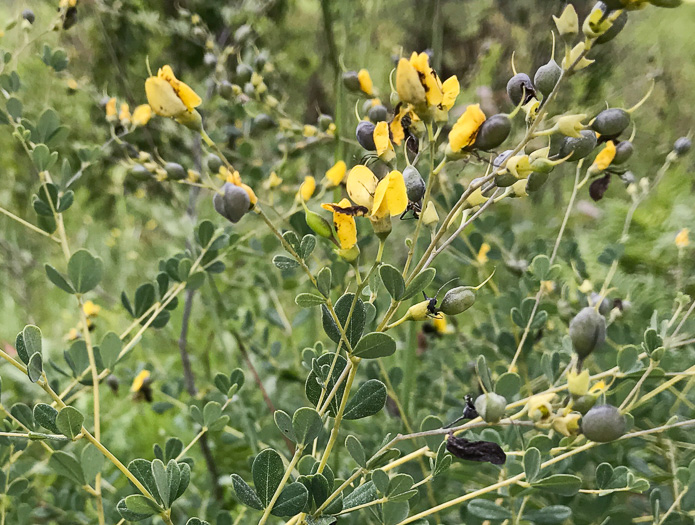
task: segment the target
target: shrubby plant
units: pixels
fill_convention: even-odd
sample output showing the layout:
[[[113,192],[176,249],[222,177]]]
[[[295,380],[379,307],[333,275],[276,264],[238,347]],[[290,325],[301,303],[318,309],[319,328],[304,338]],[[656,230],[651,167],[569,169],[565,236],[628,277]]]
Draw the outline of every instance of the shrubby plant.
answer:
[[[374,82],[367,68],[349,70],[350,49],[337,56],[332,5],[320,3],[336,81],[335,109],[322,109],[311,124],[298,119],[262,32],[285,13],[282,1],[237,8],[201,6],[201,13],[177,5],[171,19],[152,24],[174,39],[176,53],[199,45],[199,75],[150,51],[134,93],[118,95],[96,81],[69,77],[74,56],[67,33],[116,7],[62,0],[56,14],[11,6],[3,37],[0,124],[29,167],[20,175],[25,190],[2,204],[5,228],[23,232],[7,243],[41,255],[42,278],[26,283],[51,301],[12,330],[20,332],[3,350],[0,449],[0,523],[170,523],[329,525],[335,523],[685,523],[691,520],[695,472],[688,430],[692,425],[692,299],[686,294],[682,263],[690,243],[684,227],[668,249],[678,250],[678,274],[667,290],[670,312],[634,304],[631,284],[614,282],[635,229],[635,213],[689,155],[690,136],[659,136],[669,151],[641,138],[635,118],[648,105],[655,82],[637,82],[645,95],[626,108],[613,102],[596,111],[562,94],[607,55],[593,52],[628,31],[632,16],[658,17],[681,1],[615,0],[595,3],[581,19],[571,3],[547,21],[553,44],[535,72],[513,56],[506,86],[506,112],[488,113],[468,96],[463,78],[439,75],[433,65],[442,59],[428,50],[400,50],[386,82]],[[45,75],[84,95],[93,128],[86,144],[65,139],[81,117],[67,108],[36,103],[38,79],[21,71],[36,51]],[[619,235],[579,246],[570,228],[578,199],[592,198],[599,210],[614,187],[629,208],[604,210],[623,223]],[[515,228],[509,213],[526,198],[536,206],[566,179],[573,180],[569,197],[545,204],[534,242]],[[106,206],[111,232],[94,230],[79,208],[92,209],[95,201]],[[655,173],[632,161],[639,147],[651,149],[662,165]],[[149,231],[164,222],[162,247],[133,225],[132,205]],[[643,64],[615,64],[641,80]],[[118,192],[109,191],[104,172],[118,178]],[[71,305],[68,317],[55,316],[55,304]],[[142,235],[125,255],[124,236]],[[226,21],[218,33],[217,21],[210,10]]]

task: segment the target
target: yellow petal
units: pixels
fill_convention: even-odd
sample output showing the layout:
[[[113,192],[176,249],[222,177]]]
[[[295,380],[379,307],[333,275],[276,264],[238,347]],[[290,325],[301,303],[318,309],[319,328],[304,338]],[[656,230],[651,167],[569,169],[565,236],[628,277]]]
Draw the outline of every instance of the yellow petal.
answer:
[[[333,217],[334,225],[341,249],[349,249],[356,245],[357,240],[357,236],[355,220],[353,216],[341,213],[334,210]],[[347,208],[351,207],[350,200],[343,198],[337,205],[343,208]]]
[[[453,106],[460,92],[460,85],[458,80],[456,76],[452,76],[445,81],[442,85],[443,96],[441,104],[445,109],[450,110]]]
[[[418,55],[414,53],[411,58],[411,63],[415,69],[419,74],[419,79],[425,90],[427,103],[431,106],[435,106],[441,104],[443,99],[442,86],[436,74],[429,64],[429,56],[423,52]]]
[[[117,113],[116,108],[116,99],[114,98],[110,98],[106,105],[105,109],[107,118],[115,118]]]
[[[407,206],[408,202],[406,186],[401,172],[394,170],[381,180],[376,188],[373,205],[372,216],[379,218],[388,215],[395,216],[403,213]]]
[[[491,249],[491,246],[487,243],[483,242],[476,257],[477,261],[482,264],[486,263],[490,259],[488,259],[487,255]]]
[[[463,148],[472,144],[475,140],[478,130],[486,118],[478,103],[468,106],[463,114],[459,118],[454,125],[448,136],[451,149],[455,152],[459,151]]]
[[[165,117],[173,117],[181,114],[187,110],[186,106],[179,97],[170,83],[163,79],[158,77],[149,77],[146,81],[145,86],[146,94],[149,104],[154,112],[158,115]]]
[[[612,162],[615,157],[616,153],[616,149],[615,145],[612,141],[608,141],[605,146],[605,147],[596,157],[593,164],[594,167],[599,170],[602,171],[608,168]]]
[[[315,178],[312,176],[306,176],[303,183],[300,187],[299,192],[300,196],[304,202],[308,201],[314,193],[316,186]]]
[[[86,316],[90,317],[98,315],[101,309],[102,308],[90,300],[85,302],[83,306],[83,311]]]
[[[331,186],[338,186],[342,182],[345,177],[346,173],[346,165],[344,161],[340,160],[333,165],[328,171],[327,169],[325,176],[328,180]]]
[[[371,96],[373,93],[373,83],[369,73],[366,69],[361,69],[357,74],[360,86],[361,91],[365,93],[366,95]]]
[[[385,162],[390,162],[395,156],[395,152],[389,136],[389,126],[384,120],[376,124],[373,134],[373,138],[376,147],[376,151],[379,158]]]
[[[689,228],[684,228],[680,230],[675,239],[675,243],[678,248],[686,248],[689,244]]]
[[[576,397],[580,397],[588,393],[589,388],[590,378],[589,372],[586,368],[579,374],[573,369],[568,372],[567,377],[567,384],[570,394]]]
[[[402,104],[397,108],[398,112],[394,116],[393,120],[390,122],[389,126],[392,142],[392,143],[396,145],[400,145],[405,137],[405,130],[403,126],[402,120],[409,112],[409,106],[406,104]]]
[[[398,64],[396,74],[396,89],[401,101],[417,106],[425,104],[427,99],[425,89],[421,83],[418,72],[407,59],[401,58]]]
[[[130,123],[131,115],[129,108],[129,105],[126,103],[122,103],[120,109],[119,116],[119,120],[123,121],[126,124]]]
[[[136,392],[140,391],[146,380],[150,378],[150,372],[147,370],[142,370],[135,378],[131,386],[131,392]]]
[[[142,126],[146,125],[149,121],[151,117],[152,113],[152,109],[149,104],[143,104],[136,107],[133,113],[132,117],[132,121],[135,126]]]
[[[370,169],[363,165],[357,165],[351,169],[348,175],[346,187],[351,200],[358,205],[363,206],[372,210],[373,199],[374,193],[377,186],[378,180]]]
[[[527,155],[517,155],[508,159],[506,166],[507,170],[511,173],[518,179],[527,179],[532,172],[529,156]]]

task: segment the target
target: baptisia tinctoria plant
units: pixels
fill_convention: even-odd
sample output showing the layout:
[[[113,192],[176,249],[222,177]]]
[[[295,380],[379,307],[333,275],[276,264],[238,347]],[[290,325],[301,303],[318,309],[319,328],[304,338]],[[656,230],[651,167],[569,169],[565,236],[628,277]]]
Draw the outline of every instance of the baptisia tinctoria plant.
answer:
[[[0,6],[0,123],[2,295],[0,410],[0,523],[164,523],[168,525],[319,525],[463,523],[550,524],[686,523],[695,509],[691,430],[693,426],[693,266],[688,233],[693,226],[690,163],[692,104],[686,104],[693,65],[681,55],[691,41],[681,23],[693,14],[678,0],[615,0],[592,3],[442,1],[413,6],[402,2],[189,2],[159,7],[150,2],[57,2],[44,8],[16,2]]]

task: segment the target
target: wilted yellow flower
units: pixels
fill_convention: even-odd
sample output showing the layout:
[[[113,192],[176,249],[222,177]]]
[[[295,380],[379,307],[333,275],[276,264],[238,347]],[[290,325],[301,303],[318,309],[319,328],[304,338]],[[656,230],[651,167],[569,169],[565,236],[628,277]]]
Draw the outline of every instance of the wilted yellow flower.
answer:
[[[369,73],[366,69],[360,69],[357,75],[360,87],[360,90],[368,96],[372,96],[373,92],[373,83]]]
[[[568,4],[564,10],[560,17],[553,16],[558,31],[561,36],[574,36],[578,34],[579,28],[579,24],[577,12],[572,4]]]
[[[73,78],[71,78],[67,80],[67,85],[70,90],[74,90],[73,91],[78,89],[78,85],[77,81]]]
[[[585,368],[581,373],[577,373],[573,368],[567,373],[567,382],[568,390],[574,397],[580,397],[584,395],[588,392],[590,379],[589,371]]]
[[[202,103],[202,99],[186,84],[177,79],[169,65],[166,65],[158,70],[158,74],[147,79],[145,85],[146,93],[149,104],[154,112],[158,115],[166,117],[177,117],[182,115],[187,112],[192,113],[196,107]]]
[[[80,335],[79,331],[75,328],[71,328],[68,333],[67,335],[66,333],[65,339],[68,341],[73,341],[77,340],[80,336]]]
[[[393,170],[379,182],[374,193],[372,216],[378,219],[389,215],[393,216],[402,214],[406,209],[408,202],[407,191],[403,177],[401,172]]]
[[[574,64],[585,51],[586,50],[586,46],[585,42],[581,42],[577,44],[563,60],[562,65],[563,69],[567,70],[573,64]],[[594,60],[583,57],[577,63],[574,69],[576,71],[580,70],[587,67],[594,62]]]
[[[312,176],[306,176],[303,183],[301,185],[299,190],[299,194],[301,198],[304,202],[308,201],[314,193],[316,186],[315,178]]]
[[[556,124],[556,128],[564,135],[571,137],[577,138],[581,137],[580,131],[584,129],[585,125],[581,122],[588,116],[585,114],[576,114],[574,115],[564,115],[559,118]]]
[[[678,248],[686,248],[689,244],[689,228],[684,228],[680,230],[675,239],[675,243]]]
[[[529,155],[517,155],[508,159],[506,165],[506,169],[511,173],[518,179],[527,179],[529,175],[533,172],[531,167]]]
[[[442,103],[443,95],[441,83],[437,75],[429,63],[429,57],[427,53],[423,52],[419,54],[413,52],[410,59],[410,62],[417,72],[422,85],[426,93],[426,101],[429,106],[436,106]]]
[[[83,303],[83,310],[84,314],[88,317],[92,317],[98,315],[101,309],[101,307],[90,300]]]
[[[322,204],[323,208],[333,212],[333,221],[335,230],[338,237],[339,245],[342,250],[349,250],[355,246],[357,241],[357,233],[354,215],[351,211],[353,207],[348,199],[344,198],[338,204]]]
[[[134,109],[132,116],[132,121],[133,125],[137,127],[146,125],[149,121],[152,115],[152,108],[147,104],[141,104]]]
[[[478,131],[480,127],[486,119],[485,115],[481,109],[479,104],[473,104],[468,106],[463,114],[459,118],[454,125],[448,135],[450,149],[454,152],[458,152],[462,149],[472,144],[475,140]]]
[[[549,393],[545,394],[541,394],[533,396],[527,401],[527,408],[528,416],[535,421],[545,421],[549,419],[553,412],[552,406],[552,402],[556,395],[555,393]]]
[[[197,14],[193,14],[191,17],[191,23],[194,25],[196,25],[200,23],[201,21],[201,19],[199,15]]]
[[[593,287],[593,284],[587,279],[586,278],[578,288],[579,291],[585,294],[587,294],[592,291]]]
[[[112,122],[116,120],[117,118],[116,99],[112,97],[108,101],[105,106],[105,110],[107,121]]]
[[[371,211],[374,199],[374,192],[379,181],[370,169],[363,165],[357,165],[351,169],[348,175],[346,186],[348,194],[351,200],[358,205],[363,206]]]
[[[395,152],[389,136],[389,127],[385,120],[377,123],[373,133],[373,137],[378,157],[383,161],[387,163],[395,158]]]
[[[597,155],[592,165],[592,169],[599,171],[603,171],[607,169],[610,165],[615,157],[616,153],[616,149],[615,145],[613,141],[608,141],[605,146],[603,150]]]
[[[579,434],[579,421],[581,418],[581,414],[577,412],[572,412],[567,409],[563,409],[562,415],[557,415],[552,422],[552,428],[565,436],[573,436]]]
[[[134,393],[140,391],[147,380],[148,381],[150,378],[150,373],[148,370],[144,369],[136,376],[132,383],[130,391]]]
[[[308,125],[304,125],[303,130],[303,136],[306,137],[311,137],[315,136],[318,132],[318,130],[315,126],[306,124]]]
[[[487,263],[489,259],[488,259],[487,255],[491,249],[491,246],[487,243],[484,242],[480,247],[479,251],[476,257],[477,262],[481,264]]]
[[[59,8],[63,8],[74,7],[77,5],[77,0],[60,0],[59,4]]]
[[[345,162],[340,160],[325,172],[325,178],[329,181],[329,186],[338,186],[342,182],[345,177],[347,170]]]
[[[551,293],[555,288],[555,284],[553,281],[549,280],[545,280],[541,281],[540,286],[541,290],[545,293]]]
[[[453,333],[453,328],[448,324],[445,316],[440,313],[439,315],[434,317],[432,321],[433,326],[437,334],[443,335]]]
[[[419,74],[411,62],[405,58],[401,58],[397,66],[396,77],[396,89],[401,101],[419,107],[425,105],[427,101],[426,90],[420,80]]]
[[[434,203],[430,200],[421,216],[422,217],[422,221],[425,226],[429,226],[436,225],[439,221],[439,216],[436,210]]]

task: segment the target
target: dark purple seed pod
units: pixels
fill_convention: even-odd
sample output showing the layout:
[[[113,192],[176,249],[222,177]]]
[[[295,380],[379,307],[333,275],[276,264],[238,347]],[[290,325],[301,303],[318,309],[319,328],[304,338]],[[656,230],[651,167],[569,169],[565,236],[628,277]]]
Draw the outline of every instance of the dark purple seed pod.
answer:
[[[581,159],[587,156],[593,151],[597,144],[597,134],[590,130],[582,130],[580,133],[581,137],[577,138],[573,137],[565,137],[561,145],[559,153],[559,158],[564,158],[571,154],[569,161],[573,162]]]
[[[376,147],[373,135],[375,127],[373,123],[363,120],[357,125],[356,132],[356,138],[359,144],[365,149],[369,151],[375,151]]]
[[[612,162],[613,165],[617,165],[624,164],[633,155],[634,151],[634,145],[629,141],[623,141],[616,145],[616,151],[615,156]]]
[[[536,93],[534,86],[529,76],[524,73],[518,73],[509,80],[507,86],[507,92],[510,99],[514,105],[518,105],[523,101],[524,103],[528,102],[531,98],[535,97]]]
[[[592,129],[603,136],[608,137],[616,137],[628,127],[631,121],[630,115],[626,110],[618,108],[610,108],[599,113],[592,124]]]
[[[604,44],[612,40],[623,30],[627,23],[628,19],[628,15],[627,11],[622,11],[620,15],[616,18],[610,28],[603,34],[596,39],[596,44]]]
[[[690,138],[686,137],[681,137],[675,141],[673,149],[678,156],[682,156],[686,154],[691,149],[692,143]]]
[[[489,151],[501,145],[508,137],[511,131],[511,121],[506,114],[497,114],[485,120],[478,130],[475,141],[472,148],[478,150]]]
[[[223,194],[215,193],[213,200],[213,204],[216,211],[232,223],[237,223],[250,208],[250,199],[248,193],[242,188],[231,183],[225,183],[222,189]]]

